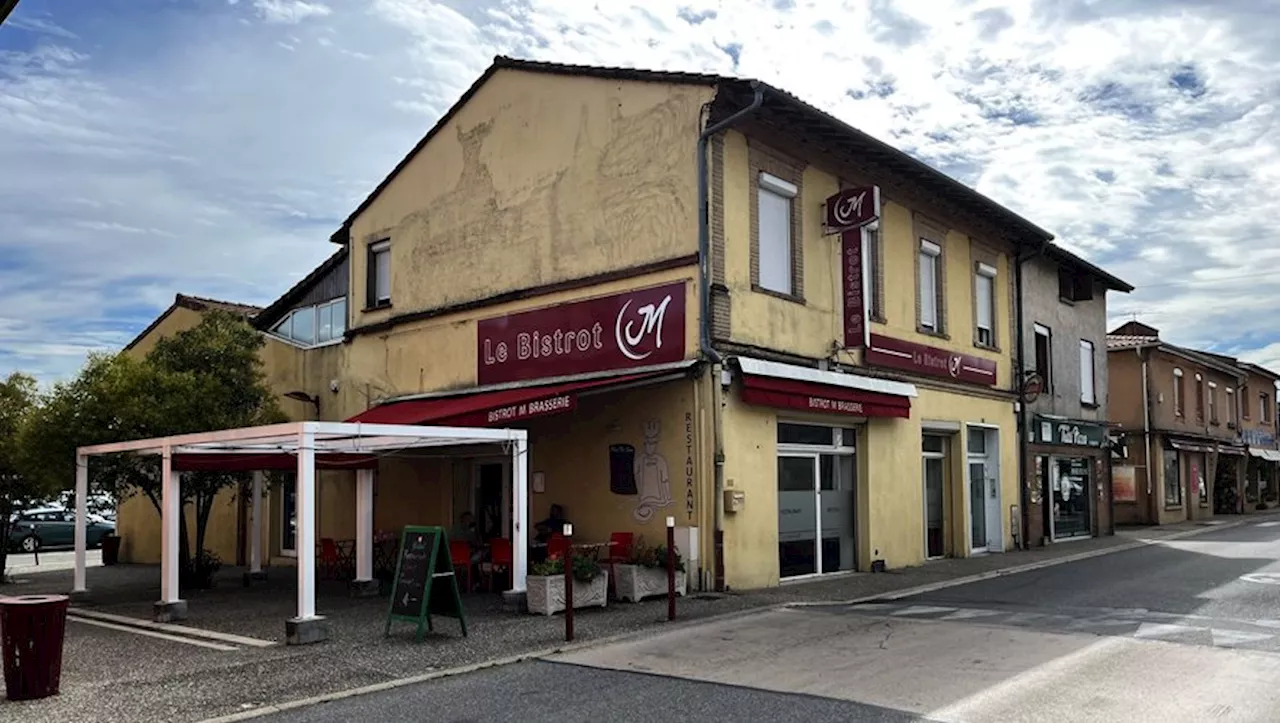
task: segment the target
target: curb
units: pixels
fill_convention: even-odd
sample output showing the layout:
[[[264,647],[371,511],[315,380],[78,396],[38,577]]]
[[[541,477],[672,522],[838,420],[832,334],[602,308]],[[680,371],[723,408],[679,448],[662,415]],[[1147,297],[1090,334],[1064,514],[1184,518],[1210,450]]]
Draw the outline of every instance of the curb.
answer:
[[[1175,540],[1247,524],[1251,521],[1246,519],[1200,528],[1193,528],[1153,538],[1139,539],[1111,547],[1058,557],[883,593],[864,596],[844,601],[804,601],[777,603],[672,623],[659,629],[647,628],[585,641],[570,643],[467,665],[377,683],[366,686],[280,703],[266,705],[246,711],[205,719],[200,723],[236,723],[275,714],[473,672],[610,644],[632,639],[666,634],[688,627],[783,610],[849,605],[882,600],[893,600],[1008,575],[1017,574],[1148,546],[1169,540]]]

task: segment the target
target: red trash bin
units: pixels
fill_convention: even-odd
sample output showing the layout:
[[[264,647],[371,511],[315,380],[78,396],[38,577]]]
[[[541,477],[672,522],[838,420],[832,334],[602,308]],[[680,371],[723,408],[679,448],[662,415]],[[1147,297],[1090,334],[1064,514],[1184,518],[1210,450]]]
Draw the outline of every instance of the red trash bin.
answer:
[[[61,595],[30,595],[26,596],[0,597],[0,635],[3,651],[3,664],[6,692],[8,700],[28,700],[57,695],[59,688],[66,615],[69,599]]]

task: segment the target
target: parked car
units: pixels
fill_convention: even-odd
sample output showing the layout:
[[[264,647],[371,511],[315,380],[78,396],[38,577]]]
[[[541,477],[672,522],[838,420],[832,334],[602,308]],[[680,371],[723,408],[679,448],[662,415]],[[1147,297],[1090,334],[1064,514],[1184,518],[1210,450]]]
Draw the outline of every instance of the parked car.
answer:
[[[33,552],[39,549],[75,546],[75,512],[58,508],[43,508],[24,512],[17,516],[10,528],[9,543],[11,548],[16,548],[26,552]],[[101,547],[103,537],[115,532],[115,524],[91,513],[86,529],[88,547]]]

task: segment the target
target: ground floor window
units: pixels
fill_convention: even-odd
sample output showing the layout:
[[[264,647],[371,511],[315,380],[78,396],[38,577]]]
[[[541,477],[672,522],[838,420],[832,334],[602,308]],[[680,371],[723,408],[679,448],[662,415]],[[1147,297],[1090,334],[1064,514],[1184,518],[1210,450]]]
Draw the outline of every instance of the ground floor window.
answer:
[[[1038,458],[1045,467],[1043,473],[1049,482],[1052,505],[1051,532],[1054,539],[1092,535],[1092,488],[1091,457],[1075,457],[1043,456]]]
[[[855,569],[856,557],[855,545],[854,496],[856,486],[855,429],[780,422],[778,426],[777,480],[778,498],[778,537],[779,573],[782,578],[850,570]]]
[[[1205,455],[1201,453],[1192,453],[1187,455],[1187,483],[1190,496],[1198,500],[1200,506],[1208,506],[1209,492],[1206,480],[1206,473]]]
[[[297,523],[296,494],[296,485],[291,475],[281,486],[281,535],[280,548],[282,554],[296,555]]]
[[[926,558],[940,558],[946,555],[946,488],[948,440],[946,436],[925,434],[922,439],[923,472],[925,507],[925,516]]]
[[[1182,482],[1179,467],[1178,453],[1174,450],[1164,449],[1163,454],[1163,476],[1165,495],[1165,505],[1170,506],[1180,506],[1182,502]]]

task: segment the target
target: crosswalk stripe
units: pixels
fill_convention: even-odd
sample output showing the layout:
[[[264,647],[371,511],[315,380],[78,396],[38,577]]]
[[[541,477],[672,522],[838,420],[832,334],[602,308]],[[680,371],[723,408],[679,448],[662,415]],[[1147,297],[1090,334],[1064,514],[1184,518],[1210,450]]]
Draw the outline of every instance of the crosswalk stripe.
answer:
[[[1230,629],[1222,629],[1214,628],[1211,630],[1214,646],[1228,647],[1267,640],[1275,636],[1263,633],[1255,633]]]
[[[1001,615],[999,611],[979,609],[963,609],[944,616],[940,620],[964,620]]]
[[[897,616],[916,615],[926,615],[940,613],[951,613],[958,609],[954,607],[944,607],[921,605],[915,605],[908,608],[891,613],[891,615]]]
[[[1142,623],[1132,637],[1146,639],[1158,639],[1166,637],[1203,632],[1208,628],[1159,623]]]

